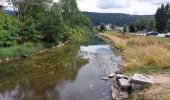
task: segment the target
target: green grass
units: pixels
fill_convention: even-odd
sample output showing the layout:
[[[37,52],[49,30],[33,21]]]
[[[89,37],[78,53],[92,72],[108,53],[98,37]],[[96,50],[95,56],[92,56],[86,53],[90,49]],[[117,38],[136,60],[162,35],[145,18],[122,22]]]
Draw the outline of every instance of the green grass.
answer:
[[[148,39],[159,42],[160,43],[164,43],[165,44],[170,43],[170,38],[165,38],[161,37],[163,38],[157,37],[147,37],[148,38]],[[145,37],[140,36],[138,36],[142,38],[146,38],[146,37]]]
[[[21,56],[25,54],[31,54],[31,53],[39,51],[46,48],[44,44],[45,43],[35,43],[37,44],[30,42],[28,42],[21,45],[18,45],[6,48],[0,48],[0,58],[11,57]]]
[[[107,31],[103,33],[111,35],[116,35],[119,34],[115,31]]]
[[[147,66],[145,67],[131,68],[127,69],[126,74],[129,74],[130,75],[134,73],[139,73],[146,74],[157,73],[161,74],[164,73],[170,69],[166,68],[162,68],[156,67],[152,66],[154,67],[150,66]]]

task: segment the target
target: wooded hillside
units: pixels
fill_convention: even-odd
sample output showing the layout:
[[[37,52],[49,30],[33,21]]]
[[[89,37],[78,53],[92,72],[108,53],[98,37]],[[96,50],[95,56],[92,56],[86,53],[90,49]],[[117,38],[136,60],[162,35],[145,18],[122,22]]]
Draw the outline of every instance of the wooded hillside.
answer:
[[[154,16],[150,15],[131,15],[127,14],[115,13],[97,13],[87,12],[83,12],[85,15],[89,17],[94,25],[99,25],[103,22],[104,23],[111,23],[118,26],[123,26],[125,24],[129,25],[130,24],[135,23],[138,19],[142,18],[148,20],[149,20]]]

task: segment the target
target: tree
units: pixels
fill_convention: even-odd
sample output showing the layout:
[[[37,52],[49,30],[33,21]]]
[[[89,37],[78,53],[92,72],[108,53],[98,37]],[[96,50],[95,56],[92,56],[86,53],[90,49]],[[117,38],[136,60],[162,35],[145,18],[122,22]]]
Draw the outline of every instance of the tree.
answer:
[[[61,10],[59,6],[60,5],[54,4],[51,8],[49,12],[47,11],[43,19],[42,20],[41,26],[41,30],[44,36],[44,40],[45,42],[57,44],[62,36],[62,34],[64,30],[64,25],[61,13]]]
[[[127,25],[124,25],[123,28],[123,33],[125,34],[127,31]]]
[[[79,16],[80,12],[78,8],[76,0],[60,0],[61,5],[62,9],[62,13],[64,21],[67,25],[74,26],[77,24],[77,17]]]
[[[33,19],[27,19],[27,20],[23,25],[22,29],[20,30],[18,34],[19,34],[19,38],[23,40],[21,41],[25,41],[23,42],[27,41],[31,41],[36,42],[42,40],[43,37],[41,32],[37,30],[37,26],[34,21]]]
[[[134,24],[130,24],[132,25],[129,25],[129,32],[133,32],[132,33],[136,32],[136,28]]]
[[[170,19],[170,6],[167,12],[167,20]]]
[[[146,27],[147,23],[145,19],[141,18],[138,20],[137,21],[135,24],[136,27],[138,31],[144,31],[142,30],[146,29]]]
[[[163,32],[166,30],[167,22],[168,18],[169,20],[168,15],[169,4],[168,3],[166,7],[165,8],[164,4],[162,4],[160,9],[159,7],[155,15],[156,24],[156,28],[158,32]]]
[[[169,33],[170,31],[170,18],[167,23],[167,29]]]
[[[116,27],[117,26],[113,25],[111,27],[114,31]]]
[[[101,23],[99,31],[102,32],[106,31],[106,27],[104,23]]]
[[[168,2],[165,6],[165,12],[164,10],[165,14],[165,24],[167,24],[169,18],[170,18],[168,13],[169,13],[170,8],[170,4]]]
[[[154,18],[148,22],[147,25],[147,31],[156,31],[156,22]]]
[[[47,6],[48,8],[49,6],[48,4],[52,2],[52,0],[12,0],[14,8],[17,12],[17,16],[20,21],[24,22],[28,19],[32,18],[35,19],[37,15],[38,14],[42,12],[42,10],[46,10]]]

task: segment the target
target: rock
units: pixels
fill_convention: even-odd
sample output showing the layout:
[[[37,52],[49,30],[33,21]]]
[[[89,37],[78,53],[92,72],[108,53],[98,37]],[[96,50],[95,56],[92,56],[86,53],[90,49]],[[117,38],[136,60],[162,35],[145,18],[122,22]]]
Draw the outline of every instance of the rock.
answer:
[[[127,92],[120,92],[120,96],[121,100],[125,100],[129,98],[129,96]]]
[[[148,84],[153,84],[154,82],[154,80],[152,76],[146,75],[135,73],[133,77],[132,78],[131,82],[135,83]]]
[[[112,93],[112,99],[115,100],[116,100],[117,97],[116,94]]]
[[[120,85],[121,88],[127,88],[131,85],[130,84],[129,80],[124,78],[120,78],[119,80],[118,78],[118,81]]]
[[[103,77],[100,79],[104,80],[108,80],[110,78],[106,77]]]
[[[115,73],[113,73],[109,75],[108,74],[108,78],[114,78],[116,74]]]
[[[116,77],[119,78],[123,78],[128,79],[129,77],[125,75],[120,74],[116,74]]]
[[[122,74],[122,73],[118,68],[115,72],[115,74]]]

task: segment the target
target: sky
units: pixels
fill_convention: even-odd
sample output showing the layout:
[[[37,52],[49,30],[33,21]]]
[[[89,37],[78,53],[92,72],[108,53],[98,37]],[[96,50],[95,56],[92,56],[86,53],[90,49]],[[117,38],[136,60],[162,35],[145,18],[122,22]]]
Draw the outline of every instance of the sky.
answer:
[[[158,7],[160,7],[162,3],[166,4],[168,1],[170,4],[170,0],[77,0],[78,5],[81,11],[96,12],[104,13],[102,12],[109,13],[123,13],[135,15],[150,15],[155,14],[156,11]]]

